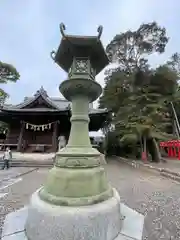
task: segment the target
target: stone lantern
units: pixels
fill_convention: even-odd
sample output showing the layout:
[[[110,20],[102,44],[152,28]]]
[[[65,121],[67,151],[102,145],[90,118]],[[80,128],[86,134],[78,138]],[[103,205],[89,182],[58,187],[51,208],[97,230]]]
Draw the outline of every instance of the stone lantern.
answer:
[[[102,91],[100,84],[95,81],[95,77],[108,63],[108,59],[100,39],[102,32],[102,26],[99,27],[97,36],[74,36],[65,34],[65,26],[61,23],[60,28],[62,38],[58,50],[51,53],[53,60],[64,70],[68,73],[68,79],[61,83],[59,89],[63,96],[72,103],[71,129],[69,139],[66,147],[61,149],[56,153],[55,164],[48,174],[47,180],[43,187],[37,190],[31,197],[30,206],[26,209],[27,215],[25,222],[24,220],[26,238],[30,240],[94,240],[109,240],[132,239],[136,235],[127,233],[129,229],[124,227],[134,224],[127,219],[135,216],[132,210],[120,204],[120,197],[116,190],[112,188],[107,179],[103,165],[105,161],[97,150],[92,148],[89,137],[89,118],[88,114],[89,108],[89,104],[97,99],[100,95]],[[142,231],[143,219],[137,226],[137,231]],[[125,214],[127,218],[123,219]],[[136,216],[138,222],[139,216]],[[141,239],[139,237],[133,239]]]
[[[57,51],[52,53],[53,60],[68,73],[68,79],[64,81],[60,84],[60,91],[66,99],[72,102],[71,130],[68,143],[65,148],[64,148],[56,154],[55,166],[50,172],[47,182],[43,189],[39,193],[42,199],[48,202],[68,206],[76,206],[89,205],[103,201],[107,199],[113,195],[112,189],[107,181],[104,169],[101,165],[102,156],[98,151],[91,146],[89,135],[89,115],[88,117],[89,104],[98,98],[102,91],[100,84],[95,81],[95,77],[108,63],[108,59],[105,53],[104,49],[100,40],[100,36],[102,32],[102,27],[97,28],[99,32],[98,36],[92,37],[75,36],[65,35],[63,29],[65,28],[62,23],[60,27],[63,38]]]

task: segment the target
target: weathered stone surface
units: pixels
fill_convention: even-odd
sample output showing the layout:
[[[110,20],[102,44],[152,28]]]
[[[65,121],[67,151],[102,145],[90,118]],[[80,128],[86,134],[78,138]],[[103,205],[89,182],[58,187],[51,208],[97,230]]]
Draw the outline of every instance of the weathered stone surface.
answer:
[[[144,216],[140,214],[132,209],[121,203],[121,214],[126,217],[125,218],[123,222],[123,227],[121,231],[121,234],[138,240],[142,239],[142,235],[144,222]],[[118,238],[117,240],[119,240]]]
[[[73,168],[62,168],[54,166],[50,171],[48,175],[46,183],[43,188],[39,190],[40,197],[45,201],[55,205],[66,206],[78,206],[89,205],[106,200],[112,196],[112,189],[107,180],[107,177],[104,169],[102,166],[90,168],[81,168],[77,169]]]
[[[7,215],[7,217],[5,219],[4,225],[2,233],[2,236],[9,235],[11,235],[15,233],[16,232],[20,232],[24,231],[24,224],[27,218],[27,208],[25,207],[18,210]]]
[[[30,206],[28,212],[28,218],[26,224],[26,229],[27,237],[31,239],[38,240],[51,239],[56,240],[61,239],[78,240],[82,239],[91,240],[111,240],[115,238],[119,233],[121,229],[122,225],[120,210],[120,198],[117,192],[114,190],[113,197],[105,201],[93,205],[76,207],[56,206],[43,201],[39,198],[38,191],[32,195]]]
[[[121,232],[115,239],[116,240],[141,240],[142,236],[142,232],[144,221],[144,216],[131,209],[125,205],[121,203],[121,211],[122,215],[125,215],[125,219],[124,219],[122,227]],[[28,209],[29,208],[25,207],[21,209],[8,215],[7,215],[3,231],[3,236],[2,240],[27,240],[27,238],[24,231],[25,227],[26,220],[27,220]],[[107,218],[105,218],[104,221],[104,229],[107,234],[105,235],[100,235],[99,236],[98,240],[106,240],[113,239],[109,237],[111,234],[106,226],[106,222]],[[74,225],[72,230],[71,231],[71,226],[67,222],[65,218],[64,220],[63,227],[67,228],[67,234],[73,234],[71,238],[68,238],[69,240],[72,239],[74,240]],[[73,214],[72,213],[72,217],[76,217],[75,222],[79,227],[79,235],[83,224],[83,222],[82,221],[78,221],[78,217]],[[114,229],[118,230],[116,225],[115,227],[115,221],[120,222],[121,222],[120,217],[120,211],[119,214],[119,220],[114,218]],[[44,235],[44,232],[40,232],[40,233],[42,237],[38,238],[34,237],[33,240],[40,239],[45,239],[43,233]],[[93,232],[90,232],[91,236],[88,238],[86,237],[85,239],[89,239],[93,240],[96,239],[93,234]],[[50,236],[52,237],[47,239],[51,239],[54,240],[60,238],[56,236],[54,237]],[[96,224],[96,222],[94,218],[92,218],[92,224]],[[51,228],[52,232],[53,231],[55,226],[52,223]],[[67,236],[63,236],[59,239],[67,239]],[[87,228],[85,234],[88,234],[89,230],[88,228]],[[48,227],[46,223],[44,223],[47,229],[47,227]],[[97,229],[100,227],[97,223]],[[79,240],[80,238],[80,234],[79,236],[78,234]],[[99,234],[102,232],[100,230]],[[52,220],[54,216],[52,216]],[[50,233],[53,234],[53,232]],[[119,228],[120,230],[120,225]]]
[[[19,232],[21,233],[16,233],[12,235],[5,236],[1,239],[4,240],[28,240],[26,236],[25,237],[25,232]]]

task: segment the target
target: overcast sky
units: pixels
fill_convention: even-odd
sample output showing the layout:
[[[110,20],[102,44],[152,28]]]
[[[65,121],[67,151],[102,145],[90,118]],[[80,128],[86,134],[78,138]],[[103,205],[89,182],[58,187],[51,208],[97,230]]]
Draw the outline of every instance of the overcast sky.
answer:
[[[113,0],[78,0],[74,1],[70,0],[63,1],[57,0],[0,0],[0,61],[13,64],[17,69],[21,76],[20,80],[14,84],[7,84],[4,88],[10,95],[10,103],[18,103],[22,101],[25,96],[31,96],[43,85],[50,96],[60,96],[58,89],[60,82],[66,78],[66,74],[54,63],[50,57],[50,52],[58,47],[61,37],[59,29],[59,23],[62,22],[66,25],[68,34],[96,35],[97,26],[101,24],[104,28],[102,38],[103,45],[106,45],[116,34],[129,29],[135,29],[143,22],[157,21],[161,25],[166,27],[170,39],[166,53],[161,56],[154,56],[150,58],[154,65],[164,62],[174,51],[180,51],[180,1],[176,0]],[[103,86],[103,72],[98,75],[97,79]]]

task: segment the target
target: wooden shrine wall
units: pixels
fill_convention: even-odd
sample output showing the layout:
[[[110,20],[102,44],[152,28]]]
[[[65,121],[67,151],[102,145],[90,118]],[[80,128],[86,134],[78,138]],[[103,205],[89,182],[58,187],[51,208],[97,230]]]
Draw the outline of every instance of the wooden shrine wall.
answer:
[[[9,130],[6,139],[3,143],[7,146],[10,146],[12,150],[32,152],[31,151],[32,146],[39,145],[45,145],[47,150],[47,151],[51,151],[53,152],[57,150],[58,148],[58,137],[61,135],[65,136],[66,140],[67,141],[69,137],[69,133],[70,129],[65,125],[60,123],[61,124],[57,124],[57,128],[56,133],[54,132],[55,128],[54,124],[51,128],[52,129],[47,129],[43,131],[42,130],[38,131],[39,130],[35,131],[30,129],[26,129],[26,127],[23,128],[24,130],[22,131],[22,124],[18,122],[16,122],[9,126]],[[22,138],[19,137],[22,135]],[[19,140],[22,139],[21,141]]]
[[[51,129],[47,131],[36,131],[25,129],[23,136],[23,140],[27,141],[28,144],[44,144],[51,145],[52,143],[52,129]]]
[[[11,144],[14,145],[18,143],[18,140],[20,132],[20,127],[11,127],[10,129],[9,127],[8,133],[6,138],[5,143],[7,143],[11,145]]]

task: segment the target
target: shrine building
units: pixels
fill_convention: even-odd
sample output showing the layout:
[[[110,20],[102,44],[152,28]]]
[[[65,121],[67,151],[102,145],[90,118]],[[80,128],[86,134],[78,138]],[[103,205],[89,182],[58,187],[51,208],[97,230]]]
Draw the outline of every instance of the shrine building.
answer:
[[[0,113],[0,121],[4,122],[8,124],[8,129],[7,133],[6,138],[3,142],[3,146],[5,147],[9,146],[12,150],[16,150],[20,152],[53,152],[57,151],[58,147],[58,140],[59,136],[64,136],[67,142],[69,136],[71,123],[70,124],[71,111],[71,107],[70,102],[64,99],[58,98],[49,97],[46,91],[41,87],[35,94],[33,97],[26,97],[23,102],[17,105],[9,105],[5,104],[1,106]],[[89,114],[90,120],[89,127],[89,131],[97,131],[102,128],[105,121],[108,115],[107,111],[103,109],[96,109],[92,108],[92,105],[89,105]]]

